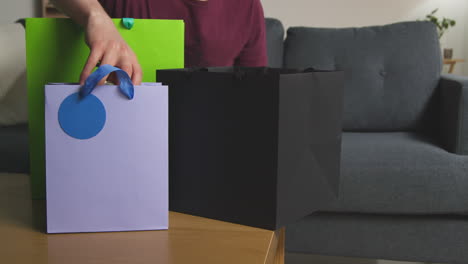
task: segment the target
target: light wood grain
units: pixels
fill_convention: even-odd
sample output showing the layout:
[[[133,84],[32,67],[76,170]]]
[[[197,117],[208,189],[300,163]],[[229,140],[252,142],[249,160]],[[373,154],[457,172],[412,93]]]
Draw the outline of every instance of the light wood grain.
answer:
[[[275,255],[274,264],[284,264],[285,256],[285,228],[281,228],[281,229],[277,231],[279,232],[278,237],[279,237],[278,240],[277,251],[276,249]]]
[[[285,259],[283,255],[275,256],[278,249],[284,249],[284,230],[276,232],[172,212],[170,212],[170,229],[166,231],[60,234],[48,235],[44,233],[45,228],[45,206],[43,201],[30,201],[29,176],[18,174],[0,174],[0,263],[71,264],[111,264],[182,263],[264,263],[268,264],[279,263],[275,258]]]
[[[455,66],[457,63],[461,63],[465,61],[466,60],[460,59],[445,59],[444,58],[443,63],[450,66],[449,67],[448,73],[453,73]]]

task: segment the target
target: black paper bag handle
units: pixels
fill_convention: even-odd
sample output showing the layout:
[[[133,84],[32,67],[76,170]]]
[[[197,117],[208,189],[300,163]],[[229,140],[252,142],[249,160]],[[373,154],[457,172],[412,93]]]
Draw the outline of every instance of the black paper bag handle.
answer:
[[[232,72],[233,78],[236,80],[242,81],[248,73],[249,74],[262,75],[266,75],[272,73],[276,73],[280,74],[285,73],[304,73],[317,72],[316,68],[311,67],[299,69],[275,69],[268,67],[250,67],[232,66]],[[211,72],[210,68],[204,67],[194,67],[186,70],[185,75],[187,79],[190,79],[194,73],[205,72]]]
[[[316,68],[310,67],[305,69],[301,72],[307,73],[311,72],[315,72],[318,70],[314,69]]]
[[[245,76],[248,73],[252,72],[257,75],[266,75],[272,72],[270,67],[261,67],[249,68],[251,69],[255,69],[254,71],[250,70],[246,70],[246,68],[242,67],[235,66],[234,68],[233,66],[233,73],[235,78],[239,80],[242,80]]]
[[[188,69],[183,71],[186,79],[191,79],[192,75],[197,72],[209,72],[209,69],[205,67],[191,67],[193,68],[188,68]]]

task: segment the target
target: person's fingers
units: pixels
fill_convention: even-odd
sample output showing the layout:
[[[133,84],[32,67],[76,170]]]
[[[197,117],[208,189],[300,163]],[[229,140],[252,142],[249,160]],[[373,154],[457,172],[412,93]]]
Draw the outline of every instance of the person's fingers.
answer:
[[[129,76],[132,76],[132,65],[130,64],[124,64],[116,63],[114,66],[119,68],[126,72]],[[110,82],[114,84],[120,84],[117,74],[113,73],[111,73],[107,79]]]
[[[83,85],[85,81],[91,73],[94,68],[95,68],[97,64],[101,59],[103,55],[103,51],[105,50],[99,46],[94,47],[96,48],[92,48],[89,56],[80,76],[80,85]]]
[[[126,72],[130,77],[132,76],[133,72],[132,64],[128,63],[127,63],[120,65],[120,67],[119,68]]]
[[[110,73],[107,79],[108,81],[109,82],[113,84],[118,84],[118,79],[116,74],[114,73],[116,72],[111,72],[113,73]]]
[[[101,61],[101,65],[103,65],[108,64],[112,66],[116,66],[118,59],[118,53],[115,49],[111,48],[105,52],[103,57]],[[100,80],[99,85],[103,85],[108,78],[110,76],[108,75],[102,79]],[[115,83],[115,80],[114,81]]]
[[[133,70],[133,74],[131,75],[133,84],[136,85],[140,85],[142,80],[142,71],[141,67],[137,61],[135,61],[132,66]]]
[[[83,84],[99,61],[101,65],[109,64],[109,65],[118,67],[125,71],[131,78],[133,83],[137,85],[141,84],[142,76],[142,70],[135,55],[128,45],[124,42],[108,42],[102,43],[102,42],[93,46],[90,54],[80,77],[80,84]],[[115,74],[112,74],[105,77],[99,81],[99,85],[103,85],[107,79],[117,85],[118,81]]]

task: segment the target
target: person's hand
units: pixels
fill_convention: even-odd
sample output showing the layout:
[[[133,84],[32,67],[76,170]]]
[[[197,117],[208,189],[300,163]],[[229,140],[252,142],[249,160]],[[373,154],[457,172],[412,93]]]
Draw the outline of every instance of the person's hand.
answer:
[[[127,72],[135,85],[140,85],[142,78],[142,71],[135,54],[121,36],[115,27],[111,19],[106,15],[97,15],[93,16],[90,16],[85,26],[86,37],[86,41],[91,51],[80,77],[80,84],[83,84],[97,64],[103,65],[107,64],[118,67]],[[116,77],[111,74],[109,80],[114,83],[117,83]],[[108,79],[107,76],[99,83],[102,84]]]

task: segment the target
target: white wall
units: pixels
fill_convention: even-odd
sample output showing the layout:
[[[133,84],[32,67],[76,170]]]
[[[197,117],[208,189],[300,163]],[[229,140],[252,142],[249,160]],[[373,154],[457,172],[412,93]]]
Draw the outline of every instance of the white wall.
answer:
[[[20,18],[33,17],[38,14],[40,4],[40,0],[1,0],[0,9],[0,24],[12,23],[16,21],[16,20]]]
[[[262,0],[266,16],[280,19],[286,27],[293,26],[338,27],[349,27],[375,25],[392,23],[396,22],[420,19],[424,18],[426,14],[439,7],[438,15],[448,17],[456,20],[458,24],[455,28],[450,29],[442,40],[444,46],[454,48],[454,57],[468,59],[468,28],[468,0]],[[461,64],[457,64],[455,72],[459,74],[464,73],[468,76],[468,65]]]

